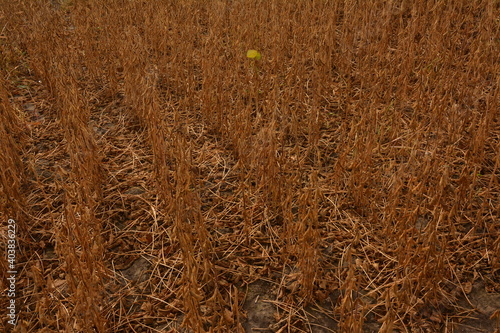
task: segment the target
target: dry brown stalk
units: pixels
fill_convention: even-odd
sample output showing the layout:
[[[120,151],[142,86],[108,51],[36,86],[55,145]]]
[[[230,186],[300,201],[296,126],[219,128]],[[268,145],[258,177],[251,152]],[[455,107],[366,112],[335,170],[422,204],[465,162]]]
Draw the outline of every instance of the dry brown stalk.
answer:
[[[500,9],[495,1],[473,0],[441,1],[298,1],[288,0],[152,1],[98,0],[16,1],[0,0],[0,145],[0,216],[24,220],[22,263],[34,268],[20,270],[21,322],[29,331],[176,332],[228,332],[270,328],[278,332],[314,332],[319,326],[332,331],[450,331],[473,315],[473,307],[483,310],[482,319],[493,328],[495,313],[474,303],[481,289],[497,295],[500,245],[500,151],[498,38]],[[247,59],[246,51],[259,49],[262,59]]]

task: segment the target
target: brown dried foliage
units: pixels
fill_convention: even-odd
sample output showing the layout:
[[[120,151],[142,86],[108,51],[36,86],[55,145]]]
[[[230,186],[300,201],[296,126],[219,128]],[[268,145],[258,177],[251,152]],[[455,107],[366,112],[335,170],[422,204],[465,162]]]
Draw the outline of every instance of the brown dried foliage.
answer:
[[[330,331],[364,332],[371,322],[381,332],[452,331],[454,325],[472,314],[461,303],[475,281],[482,281],[490,291],[499,293],[500,245],[499,1],[248,1],[242,0],[110,1],[0,1],[2,79],[0,86],[0,217],[17,219],[20,226],[19,327],[29,331],[122,332],[244,332],[246,287],[257,280],[273,283],[266,297],[275,299],[275,332],[315,332],[310,307],[338,321]],[[244,57],[249,48],[263,52],[259,62]]]

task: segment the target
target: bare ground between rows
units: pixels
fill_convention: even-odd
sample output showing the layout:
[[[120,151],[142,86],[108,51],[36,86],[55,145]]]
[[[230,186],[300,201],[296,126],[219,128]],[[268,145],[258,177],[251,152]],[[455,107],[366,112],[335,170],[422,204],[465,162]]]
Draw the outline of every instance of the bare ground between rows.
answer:
[[[277,282],[261,279],[238,288],[245,295],[242,309],[246,318],[241,321],[242,326],[247,333],[259,332],[263,333],[286,332],[282,330],[286,321],[283,317],[284,312],[277,297]],[[458,322],[443,325],[447,332],[464,333],[490,333],[497,332],[498,328],[496,321],[492,317],[500,308],[500,294],[487,292],[484,281],[478,280],[473,285],[469,292],[458,300],[458,304],[463,308],[464,313],[468,313],[468,317]],[[332,313],[332,305],[336,302],[339,295],[339,291],[333,291],[326,300],[321,304],[316,303],[305,307],[298,316],[306,318],[309,325],[309,332],[316,333],[327,333],[338,332],[338,319]],[[127,268],[120,271],[124,280],[134,283],[144,282],[146,277],[144,273],[150,269],[151,265],[150,261],[141,257],[136,260]],[[382,325],[375,320],[373,316],[368,315],[364,325],[364,333],[378,333]],[[394,333],[405,332],[401,330],[393,330]],[[176,320],[177,327],[181,321]]]

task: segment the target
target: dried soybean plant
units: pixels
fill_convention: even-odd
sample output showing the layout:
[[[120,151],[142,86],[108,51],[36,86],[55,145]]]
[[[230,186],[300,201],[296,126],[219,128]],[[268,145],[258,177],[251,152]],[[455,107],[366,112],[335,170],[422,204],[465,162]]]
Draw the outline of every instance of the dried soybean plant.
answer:
[[[261,324],[275,331],[315,331],[316,324],[340,332],[450,330],[472,313],[466,299],[479,281],[491,292],[498,292],[499,210],[498,40],[498,6],[492,1],[372,1],[366,4],[349,1],[121,1],[36,1],[24,3],[3,0],[2,60],[3,74],[0,138],[6,148],[1,165],[4,215],[21,211],[34,221],[26,242],[33,268],[24,272],[25,309],[38,309],[38,315],[20,312],[27,328],[87,331],[241,331],[252,328],[260,304],[272,312]],[[247,50],[258,50],[261,59],[245,57]],[[257,297],[253,294],[262,284],[269,287]],[[38,115],[25,105],[27,100],[36,105]]]

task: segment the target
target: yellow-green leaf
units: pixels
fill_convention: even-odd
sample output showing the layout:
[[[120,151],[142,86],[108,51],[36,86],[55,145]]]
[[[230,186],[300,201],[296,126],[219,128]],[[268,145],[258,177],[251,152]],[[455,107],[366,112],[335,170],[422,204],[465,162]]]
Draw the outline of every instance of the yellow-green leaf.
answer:
[[[255,50],[248,50],[247,53],[247,57],[253,59],[259,60],[261,59],[261,55],[259,51]]]

